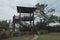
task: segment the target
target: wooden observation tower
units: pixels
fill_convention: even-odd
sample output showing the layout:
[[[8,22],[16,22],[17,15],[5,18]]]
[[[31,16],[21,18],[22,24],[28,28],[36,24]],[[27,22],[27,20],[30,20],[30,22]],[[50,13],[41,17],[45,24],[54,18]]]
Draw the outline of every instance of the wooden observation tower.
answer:
[[[33,32],[36,32],[36,29],[34,25],[34,12],[37,9],[33,7],[20,7],[20,6],[17,6],[17,11],[19,13],[19,16],[16,17],[15,15],[13,16],[13,27],[14,29],[13,30],[15,30],[15,23],[19,23],[21,25],[25,27],[29,27],[30,29],[32,29]],[[25,25],[22,23],[22,21],[29,21],[30,22],[30,25],[27,24],[27,25]],[[23,14],[29,14],[29,16],[20,17],[22,16],[21,14],[23,13]],[[31,22],[33,22],[33,26],[31,26]],[[26,23],[25,23],[26,24]],[[28,25],[28,26],[27,26]]]

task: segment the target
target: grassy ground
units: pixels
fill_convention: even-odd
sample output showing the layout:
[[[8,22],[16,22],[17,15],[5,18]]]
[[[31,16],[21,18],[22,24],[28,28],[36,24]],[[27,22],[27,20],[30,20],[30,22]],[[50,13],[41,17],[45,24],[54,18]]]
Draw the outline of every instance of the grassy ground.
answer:
[[[51,33],[47,34],[39,35],[38,39],[36,40],[60,40],[60,33]],[[15,37],[9,39],[11,40],[32,40],[33,36],[23,36],[19,37]]]
[[[60,40],[60,33],[51,33],[44,35],[40,35],[37,40]]]
[[[9,38],[9,40],[30,40],[34,37],[32,36],[20,36],[22,37],[17,37]]]

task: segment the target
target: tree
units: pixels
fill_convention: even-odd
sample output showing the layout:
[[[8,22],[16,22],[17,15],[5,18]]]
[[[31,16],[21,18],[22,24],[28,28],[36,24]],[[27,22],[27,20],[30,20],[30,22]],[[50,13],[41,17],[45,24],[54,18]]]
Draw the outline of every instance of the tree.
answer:
[[[37,3],[36,6],[37,10],[41,11],[40,12],[39,14],[43,16],[44,17],[43,20],[44,20],[43,23],[44,21],[47,25],[48,23],[50,20],[49,21],[49,16],[46,14],[50,13],[55,12],[55,9],[52,8],[47,10],[48,11],[44,10],[49,6],[46,4],[41,4]],[[45,11],[46,11],[46,12],[45,13]],[[39,15],[39,17],[40,17],[40,16]]]
[[[48,30],[48,32],[51,31],[51,29],[50,31],[51,27],[46,25],[50,24],[48,23],[55,22],[54,18],[55,20],[56,18],[56,16],[52,15],[47,15],[47,14],[55,12],[55,9],[53,8],[51,8],[47,10],[48,5],[46,4],[40,4],[38,3],[35,5],[38,11],[37,12],[41,15],[38,15],[38,17],[43,18],[42,21],[43,19],[42,23],[40,18],[40,23],[39,21],[36,25],[38,30],[44,29],[42,30]],[[38,12],[39,11],[41,12]],[[41,17],[41,16],[42,16],[43,17]]]
[[[3,29],[7,30],[9,26],[9,23],[6,22],[8,21],[0,21],[0,27],[5,28]]]

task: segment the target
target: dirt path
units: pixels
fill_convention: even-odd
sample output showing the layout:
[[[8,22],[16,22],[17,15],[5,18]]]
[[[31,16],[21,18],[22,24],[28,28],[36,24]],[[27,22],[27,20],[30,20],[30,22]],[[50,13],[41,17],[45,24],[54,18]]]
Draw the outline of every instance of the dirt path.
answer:
[[[38,36],[39,35],[34,35],[34,38],[31,40],[37,40]]]

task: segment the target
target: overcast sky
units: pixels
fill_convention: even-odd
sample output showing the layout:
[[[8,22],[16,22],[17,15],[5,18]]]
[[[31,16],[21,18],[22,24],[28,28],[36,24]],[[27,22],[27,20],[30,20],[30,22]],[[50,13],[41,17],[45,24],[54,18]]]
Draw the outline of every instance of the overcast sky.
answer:
[[[31,7],[29,6],[33,7],[36,3],[40,2],[38,3],[43,3],[48,4],[50,8],[55,8],[56,10],[55,15],[56,15],[60,16],[60,0],[0,0],[0,19],[8,19],[6,20],[12,19],[12,18],[14,14],[17,15],[18,15],[16,8],[16,6],[28,6]]]

